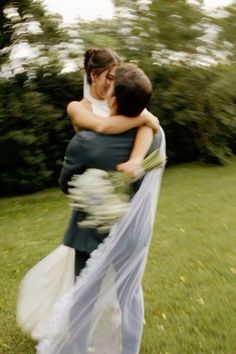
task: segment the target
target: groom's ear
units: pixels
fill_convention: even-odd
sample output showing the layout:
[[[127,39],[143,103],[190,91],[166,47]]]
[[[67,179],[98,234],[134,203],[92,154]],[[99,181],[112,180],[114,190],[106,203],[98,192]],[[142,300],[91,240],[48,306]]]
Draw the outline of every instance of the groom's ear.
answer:
[[[117,100],[116,96],[111,96],[110,100],[110,104],[109,105],[111,110],[116,111],[117,111]]]

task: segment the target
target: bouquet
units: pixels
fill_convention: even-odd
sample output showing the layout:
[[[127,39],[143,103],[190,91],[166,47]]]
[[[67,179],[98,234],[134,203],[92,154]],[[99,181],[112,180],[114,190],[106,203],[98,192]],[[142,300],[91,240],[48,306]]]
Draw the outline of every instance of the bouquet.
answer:
[[[132,179],[121,172],[110,171],[106,171],[98,169],[90,168],[81,175],[74,175],[69,183],[68,183],[71,188],[68,189],[70,201],[70,206],[86,213],[86,218],[77,224],[81,227],[88,228],[96,228],[99,233],[108,233],[113,225],[124,215],[129,205],[129,198],[130,200],[129,190]],[[161,158],[158,150],[156,150],[144,159],[140,167],[141,175],[142,175],[151,170],[158,167],[164,163],[163,159]]]

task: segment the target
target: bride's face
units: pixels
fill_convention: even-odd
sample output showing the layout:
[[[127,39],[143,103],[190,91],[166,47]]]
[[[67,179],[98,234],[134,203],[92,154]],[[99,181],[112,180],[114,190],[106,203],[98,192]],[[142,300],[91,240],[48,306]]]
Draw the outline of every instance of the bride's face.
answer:
[[[106,101],[110,111],[110,115],[115,115],[117,111],[117,105],[115,96],[113,95],[114,89],[114,82],[112,82],[112,83],[106,94]]]
[[[113,66],[113,67],[103,72],[99,75],[93,75],[92,78],[91,92],[95,98],[102,100],[104,100],[106,96],[107,92],[110,88],[115,78],[115,74],[116,66]]]

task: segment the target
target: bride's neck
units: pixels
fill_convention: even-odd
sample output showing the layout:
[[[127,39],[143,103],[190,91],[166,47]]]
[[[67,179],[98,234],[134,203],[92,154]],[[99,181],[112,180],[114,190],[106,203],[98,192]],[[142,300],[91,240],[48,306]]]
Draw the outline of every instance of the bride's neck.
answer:
[[[99,96],[95,90],[92,85],[91,85],[89,89],[89,94],[94,98],[101,101],[104,101],[104,98]]]

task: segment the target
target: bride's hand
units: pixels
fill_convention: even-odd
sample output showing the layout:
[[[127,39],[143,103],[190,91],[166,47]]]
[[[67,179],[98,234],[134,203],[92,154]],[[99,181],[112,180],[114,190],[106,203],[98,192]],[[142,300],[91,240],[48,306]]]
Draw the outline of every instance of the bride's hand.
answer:
[[[118,165],[117,166],[117,170],[121,172],[122,172],[133,180],[139,179],[143,174],[143,170],[141,166],[141,164],[142,160],[135,159],[131,159],[126,162]]]
[[[146,125],[153,129],[154,133],[158,133],[157,132],[159,128],[159,124],[160,126],[158,118],[151,113],[146,110],[140,115],[144,118],[145,125]]]

